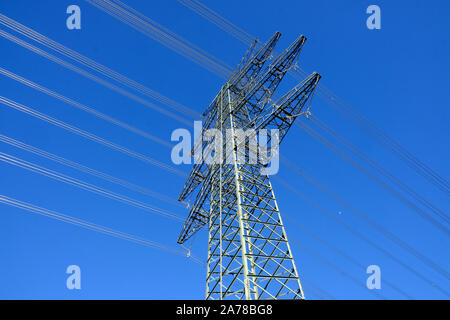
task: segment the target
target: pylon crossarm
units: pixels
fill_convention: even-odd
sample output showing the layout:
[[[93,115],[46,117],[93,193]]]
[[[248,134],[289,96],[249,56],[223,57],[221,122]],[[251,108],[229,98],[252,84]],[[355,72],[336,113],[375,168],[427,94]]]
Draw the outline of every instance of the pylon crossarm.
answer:
[[[241,62],[231,75],[212,102],[208,107],[203,114],[205,116],[210,114],[212,110],[217,110],[218,99],[220,96],[220,92],[226,91],[230,86],[236,95],[241,90],[253,79],[257,76],[270,56],[277,42],[281,35],[278,31],[254,54],[252,54],[256,48],[257,42],[256,38],[245,54]],[[207,124],[204,129],[208,128]]]
[[[238,113],[244,105],[249,104],[249,109],[259,111],[263,109],[265,105],[258,107],[261,101],[267,101],[272,96],[288,69],[297,58],[306,40],[305,36],[300,36],[299,38],[274,61],[273,61],[261,75],[248,84],[250,87],[244,98],[241,98],[233,108],[233,113]]]
[[[204,173],[203,175],[204,168],[203,163],[201,164],[194,164],[194,168],[191,171],[188,179],[185,184],[181,193],[178,199],[178,201],[185,201],[195,190],[203,181],[204,179]]]
[[[243,68],[254,54],[254,52],[257,47],[258,43],[258,39],[256,38],[254,38],[251,44],[241,59],[241,60],[236,68],[229,78],[230,79],[243,69]]]
[[[301,83],[281,98],[275,103],[276,107],[268,107],[258,115],[255,118],[245,129],[252,127],[255,128],[253,135],[249,135],[248,139],[252,139],[261,129],[278,129],[278,145],[281,143],[292,125],[296,119],[302,112],[306,106],[310,104],[316,88],[321,77],[318,73],[313,73]],[[268,135],[266,144],[267,148],[266,150],[268,154],[273,154],[271,148],[272,144],[271,143],[272,136]],[[241,145],[238,145],[238,149],[241,150],[240,146],[247,141],[241,141]]]
[[[238,67],[235,71],[230,77],[229,81],[232,91],[241,90],[246,86],[248,82],[255,78],[259,73],[263,67],[265,63],[271,55],[275,46],[279,39],[281,35],[278,31],[258,50],[258,52],[250,57],[244,65],[240,68]]]
[[[300,114],[306,104],[311,101],[314,92],[321,77],[318,73],[314,72],[299,84],[283,96],[272,105],[267,107],[260,113],[255,121],[255,127],[259,129],[269,127],[276,118],[283,120],[296,120],[294,118]],[[279,125],[274,123],[273,128]]]
[[[202,187],[198,193],[194,203],[191,207],[190,214],[186,220],[181,232],[178,238],[177,242],[181,244],[188,240],[191,236],[205,225],[207,224],[207,218],[209,213],[202,208],[211,190],[208,186],[208,184],[211,180],[211,176],[217,172],[217,168],[213,169],[213,166],[204,165],[204,168],[208,170],[205,178],[205,182]]]

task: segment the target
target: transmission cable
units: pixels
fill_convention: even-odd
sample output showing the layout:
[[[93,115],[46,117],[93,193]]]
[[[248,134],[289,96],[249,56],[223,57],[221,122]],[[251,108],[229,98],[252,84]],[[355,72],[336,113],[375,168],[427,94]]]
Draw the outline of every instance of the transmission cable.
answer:
[[[183,218],[177,215],[168,212],[162,209],[120,194],[114,192],[109,190],[83,181],[57,172],[10,155],[2,152],[0,152],[0,161],[50,178],[79,188],[122,203],[156,214],[164,217],[173,219],[179,222],[184,222]]]
[[[160,162],[154,159],[141,154],[114,143],[83,130],[51,117],[4,97],[0,96],[0,103],[19,111],[27,114],[78,135],[100,144],[147,163],[153,165],[182,177],[187,177],[187,174],[169,165]]]
[[[294,123],[301,128],[310,135],[317,140],[336,153],[345,160],[351,164],[364,174],[368,176],[382,187],[392,195],[398,199],[403,203],[409,207],[420,216],[428,221],[433,225],[446,234],[450,234],[449,229],[413,203],[397,191],[376,176],[347,155],[337,148],[325,138],[319,134],[303,122],[298,121]]]
[[[178,255],[187,257],[183,251],[172,248],[159,243],[114,230],[106,227],[60,213],[17,200],[0,194],[0,203],[38,214],[46,217],[67,223],[87,229],[115,237],[121,239],[158,249]],[[197,257],[191,254],[189,258],[197,264],[204,265]]]
[[[173,146],[168,142],[147,133],[143,131],[125,123],[119,120],[115,119],[92,108],[84,105],[80,103],[48,89],[27,79],[20,76],[0,67],[0,74],[1,74],[9,78],[41,92],[57,99],[95,116],[108,122],[118,126],[124,129],[139,135],[145,138],[170,148]]]
[[[156,192],[135,184],[88,167],[62,157],[56,155],[35,147],[26,144],[22,142],[1,134],[0,135],[0,141],[7,144],[39,156],[82,172],[99,178],[112,183],[119,185],[128,189],[166,202],[181,207],[185,207],[187,203],[177,201],[163,194]]]
[[[401,266],[432,287],[438,290],[448,297],[450,297],[450,293],[449,293],[444,289],[434,282],[430,280],[425,276],[413,268],[408,264],[403,262],[398,258],[382,247],[375,242],[366,237],[365,235],[350,226],[344,222],[340,219],[338,219],[332,214],[312,200],[307,197],[296,188],[285,182],[280,178],[275,176],[274,179],[314,207],[320,212],[340,225],[355,236],[359,238],[386,256],[393,261]]]
[[[294,173],[295,173],[329,197],[345,207],[352,213],[375,229],[387,239],[415,257],[423,263],[449,280],[449,273],[444,269],[429,258],[425,256],[410,245],[382,226],[377,223],[366,214],[321,183],[311,176],[302,170],[299,166],[285,158],[285,157],[281,155],[282,162],[292,169]]]

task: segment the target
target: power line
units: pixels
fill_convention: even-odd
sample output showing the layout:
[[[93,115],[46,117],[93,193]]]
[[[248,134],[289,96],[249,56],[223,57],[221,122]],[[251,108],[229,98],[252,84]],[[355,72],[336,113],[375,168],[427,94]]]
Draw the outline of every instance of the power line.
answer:
[[[118,126],[124,129],[139,135],[145,138],[170,148],[173,147],[168,142],[147,133],[143,131],[125,123],[119,120],[115,119],[92,108],[84,105],[80,103],[48,89],[27,79],[20,76],[0,67],[0,73],[9,78],[41,92],[66,103],[95,116],[108,122]]]
[[[351,275],[335,264],[322,256],[316,252],[310,249],[294,239],[291,239],[294,245],[295,245],[305,251],[312,256],[336,271],[343,276],[350,280],[358,286],[363,287],[361,288],[367,289],[360,281]],[[369,292],[374,295],[381,299],[382,299],[386,300],[387,298],[383,295],[380,293],[376,291],[370,290]]]
[[[27,203],[8,197],[4,195],[0,195],[0,203],[15,207],[60,221],[81,227],[89,230],[94,231],[143,245],[186,257],[185,252],[174,248],[168,247],[162,244],[125,233],[111,229],[106,227],[73,217]],[[195,256],[191,254],[189,257],[197,264],[203,265],[203,263]]]
[[[218,59],[212,56],[159,24],[130,7],[119,1],[114,1],[114,3],[110,1],[92,0],[86,0],[87,2],[138,31],[150,38],[160,43],[188,59],[221,77],[227,77],[231,72],[230,68],[222,62],[218,62]]]
[[[133,191],[135,191],[148,196],[153,197],[171,204],[182,207],[185,207],[186,204],[177,201],[165,195],[140,186],[127,181],[93,169],[75,162],[40,149],[26,144],[22,142],[0,134],[0,141],[23,150],[37,155],[44,158],[64,165],[82,172],[121,186]]]
[[[183,177],[187,176],[185,173],[169,165],[160,162],[154,159],[131,150],[83,130],[51,117],[4,97],[0,96],[0,103],[19,111],[27,114],[51,124],[88,139],[94,142],[98,143],[144,162],[158,167],[167,171]]]
[[[397,191],[363,167],[357,162],[341,151],[332,144],[325,138],[321,136],[315,131],[303,122],[296,122],[296,125],[303,129],[310,135],[343,158],[354,166],[360,171],[371,178],[387,191],[406,205],[415,211],[420,216],[428,221],[433,225],[446,234],[450,234],[449,229],[420,208],[410,201]]]
[[[4,162],[50,178],[79,188],[125,204],[168,218],[181,222],[185,219],[177,215],[173,214],[155,206],[151,206],[148,204],[134,199],[94,185],[57,172],[10,155],[0,152],[0,161]]]
[[[187,125],[191,125],[191,122],[182,117],[177,115],[162,108],[146,100],[119,87],[77,67],[46,52],[6,32],[0,30],[0,36],[1,36],[43,57],[85,77],[124,96],[129,98],[143,105],[159,112],[171,118]]]
[[[327,299],[338,300],[332,294],[318,286],[318,285],[310,280],[308,280],[304,279],[303,282],[307,286],[306,291],[311,290],[313,290],[314,294],[315,295],[319,298],[323,300]]]
[[[225,18],[201,3],[201,2],[194,0],[177,0],[182,4],[190,9],[194,11],[220,28],[226,32],[230,34],[246,45],[251,45],[255,38]]]
[[[377,223],[363,212],[315,179],[301,170],[299,166],[283,157],[282,156],[282,161],[288,166],[297,174],[311,184],[331,198],[347,208],[358,217],[379,232],[385,237],[397,245],[404,250],[412,255],[447,279],[449,278],[448,272],[430,259],[411,246],[394,234],[379,224]]]
[[[413,155],[392,138],[388,136],[385,132],[378,128],[362,115],[342,100],[333,94],[327,92],[328,90],[323,87],[321,91],[319,88],[318,94],[326,103],[356,125],[367,134],[375,139],[378,143],[391,152],[398,158],[404,162],[413,170],[443,192],[450,196],[450,189],[448,181],[430,168]]]
[[[75,51],[70,49],[59,43],[35,31],[0,13],[0,23],[9,28],[69,58],[99,73],[145,95],[186,115],[195,118],[199,116],[199,113],[143,85],[83,55]]]
[[[350,151],[354,154],[359,158],[367,163],[378,172],[404,191],[424,206],[433,212],[447,223],[449,222],[448,216],[441,210],[425,199],[419,194],[390,172],[368,156],[368,155],[359,150],[356,146],[352,144],[342,136],[340,135],[334,130],[327,125],[322,121],[312,114],[311,113],[308,117],[316,126],[320,128],[324,131],[334,139],[346,147]]]
[[[285,214],[286,218],[297,227],[308,233],[311,236],[325,245],[331,249],[336,252],[354,265],[361,269],[365,271],[366,267],[359,262],[354,258],[345,253],[345,252],[328,241],[324,239],[316,233],[312,231],[308,228],[296,220],[289,216]],[[414,299],[413,297],[402,290],[388,280],[384,278],[383,282],[396,291],[405,297],[409,299]]]
[[[340,225],[351,233],[382,253],[393,261],[400,265],[420,279],[422,280],[432,287],[440,291],[448,297],[450,297],[450,293],[449,293],[434,282],[430,280],[419,272],[407,264],[403,262],[398,258],[385,249],[380,246],[368,238],[360,232],[335,217],[335,216],[307,197],[297,189],[286,183],[282,179],[275,176],[274,179],[276,180],[297,195],[317,209],[321,213],[325,215]]]

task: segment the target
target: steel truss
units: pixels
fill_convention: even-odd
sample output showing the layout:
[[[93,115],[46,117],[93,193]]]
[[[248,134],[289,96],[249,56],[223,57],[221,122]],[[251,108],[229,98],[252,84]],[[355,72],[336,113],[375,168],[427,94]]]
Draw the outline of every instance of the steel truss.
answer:
[[[314,73],[276,102],[270,103],[273,94],[286,73],[294,64],[306,39],[302,35],[287,49],[263,70],[280,36],[277,32],[258,51],[256,41],[250,48],[237,68],[204,113],[203,131],[213,128],[219,131],[225,139],[217,143],[220,147],[213,152],[223,161],[213,164],[199,163],[195,165],[178,200],[184,201],[188,198],[194,199],[189,215],[178,239],[180,245],[186,241],[204,225],[208,225],[209,232],[206,286],[206,299],[304,299],[304,294],[269,177],[262,172],[267,163],[259,161],[252,164],[248,148],[240,148],[246,145],[251,137],[242,140],[236,130],[241,129],[278,129],[281,142],[298,115],[305,114],[321,75]],[[201,139],[193,147],[192,153],[212,146],[211,141],[206,142]],[[232,151],[223,153],[230,146]]]

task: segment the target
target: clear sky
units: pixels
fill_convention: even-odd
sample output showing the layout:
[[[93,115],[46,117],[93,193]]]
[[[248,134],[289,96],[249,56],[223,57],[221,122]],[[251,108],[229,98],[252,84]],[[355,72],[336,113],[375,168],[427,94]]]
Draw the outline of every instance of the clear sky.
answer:
[[[276,31],[283,33],[276,52],[285,48],[301,34],[308,38],[299,61],[300,68],[308,72],[317,71],[324,76],[321,83],[397,141],[443,177],[450,177],[449,118],[450,29],[448,25],[449,1],[324,1],[270,1],[210,0],[207,5],[250,34],[264,41]],[[0,299],[204,299],[206,269],[188,258],[115,238],[0,204]],[[273,184],[282,216],[293,218],[350,257],[350,261],[297,226],[292,219],[284,219],[299,273],[304,282],[306,298],[375,299],[380,298],[366,287],[366,266],[377,265],[381,268],[382,288],[376,292],[389,299],[406,298],[386,284],[385,280],[417,299],[449,299],[438,287],[450,293],[450,281],[395,244],[344,207],[282,164],[278,176],[322,207],[331,215],[326,215],[274,179]],[[1,13],[102,64],[198,112],[206,108],[225,80],[83,1],[33,1],[18,0],[0,2]],[[445,270],[450,266],[448,236],[361,172],[299,128],[293,127],[281,146],[281,153],[318,181],[325,185],[370,218]],[[4,163],[0,161],[0,194],[180,249],[176,242],[181,227],[180,223]],[[183,186],[185,178],[132,158],[0,104],[0,134],[4,135],[176,199]],[[170,132],[185,125],[159,113],[43,58],[1,37],[0,42],[0,67],[136,127],[170,143]],[[106,122],[0,74],[0,95],[167,164],[171,165],[170,149]],[[236,66],[246,49],[245,45],[175,0],[161,1],[123,0],[129,5],[229,65]],[[317,96],[311,107],[312,113],[363,151],[443,212],[447,212],[450,204],[448,196],[415,172]],[[0,142],[0,151],[186,217],[186,209],[121,187]],[[66,7],[72,4],[80,5],[82,15],[82,30],[67,30],[66,25]],[[70,265],[79,265],[82,273],[82,290],[66,289],[66,268]],[[369,30],[366,26],[366,7],[376,3],[381,9],[381,30]],[[207,234],[204,229],[195,238],[191,251],[205,262]],[[402,262],[403,267],[341,226],[341,221]],[[283,93],[297,83],[288,77],[278,93]],[[411,198],[407,198],[433,217],[434,213]],[[182,164],[178,169],[188,173],[192,167]],[[1,24],[0,30],[20,36]],[[163,108],[168,107],[145,97]]]

